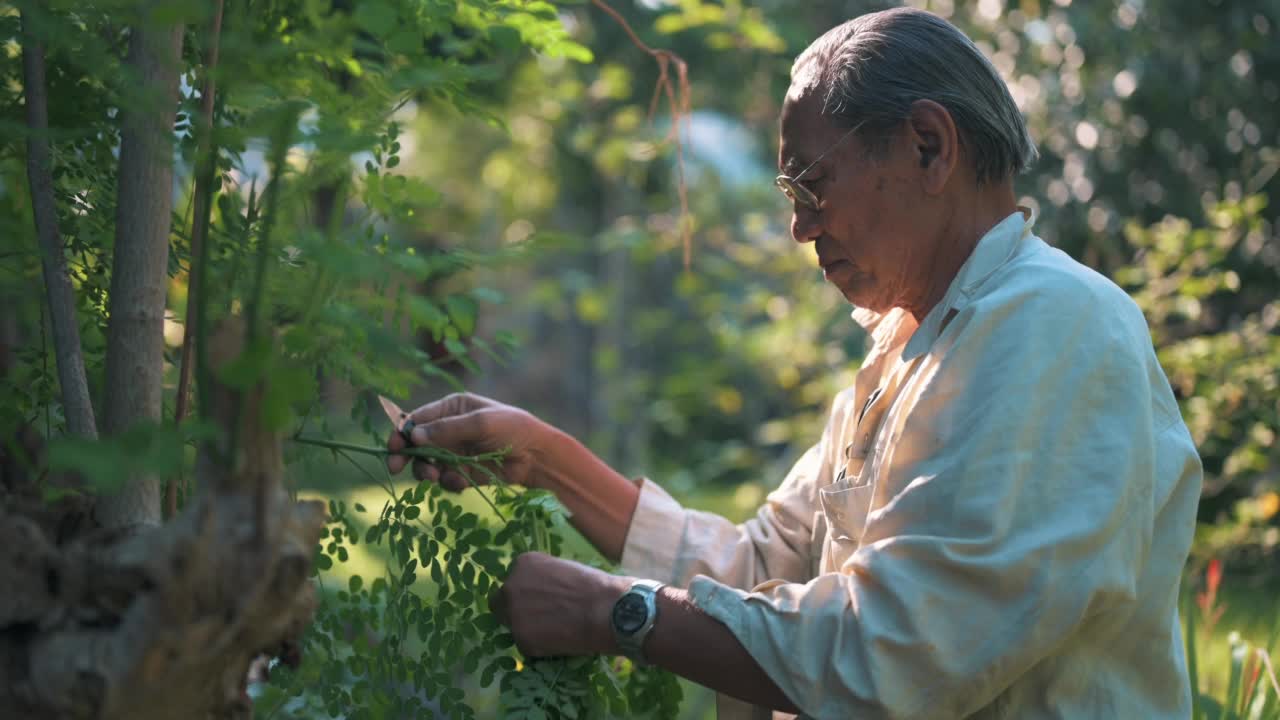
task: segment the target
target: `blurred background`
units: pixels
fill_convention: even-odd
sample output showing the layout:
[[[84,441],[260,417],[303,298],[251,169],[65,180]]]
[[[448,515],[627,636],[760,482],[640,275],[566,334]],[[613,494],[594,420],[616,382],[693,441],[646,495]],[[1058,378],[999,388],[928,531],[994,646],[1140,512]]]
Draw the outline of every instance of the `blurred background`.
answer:
[[[788,236],[789,207],[770,182],[776,172],[777,118],[793,57],[830,26],[892,3],[643,0],[615,3],[649,45],[672,50],[688,63],[692,112],[681,125],[683,171],[693,228],[690,264],[682,260],[678,164],[664,103],[650,122],[649,106],[659,69],[614,23],[593,8],[563,9],[562,20],[596,56],[591,65],[539,57],[512,64],[490,88],[505,124],[486,125],[452,113],[406,108],[402,167],[441,191],[439,206],[395,233],[424,248],[463,247],[493,250],[533,243],[540,251],[468,279],[495,292],[480,312],[477,333],[518,343],[509,363],[484,362],[479,373],[455,367],[468,389],[516,404],[577,436],[624,474],[651,476],[689,505],[746,518],[818,434],[834,393],[850,384],[866,343],[843,298],[823,281],[810,246],[799,246]],[[1280,526],[1277,427],[1280,422],[1280,253],[1275,204],[1280,166],[1280,2],[943,0],[911,3],[943,15],[970,35],[1005,78],[1040,147],[1041,159],[1017,184],[1022,203],[1038,210],[1037,234],[1125,287],[1146,311],[1156,347],[1204,460],[1206,477],[1197,541],[1188,570],[1188,592],[1204,591],[1203,570],[1212,558],[1227,567],[1218,603],[1227,613],[1211,632],[1242,631],[1258,644],[1274,647],[1280,613],[1277,554]],[[445,381],[416,387],[408,404],[425,402],[451,390]],[[1205,652],[1224,660],[1228,643],[1206,641]],[[693,694],[691,705],[705,709],[710,699]]]

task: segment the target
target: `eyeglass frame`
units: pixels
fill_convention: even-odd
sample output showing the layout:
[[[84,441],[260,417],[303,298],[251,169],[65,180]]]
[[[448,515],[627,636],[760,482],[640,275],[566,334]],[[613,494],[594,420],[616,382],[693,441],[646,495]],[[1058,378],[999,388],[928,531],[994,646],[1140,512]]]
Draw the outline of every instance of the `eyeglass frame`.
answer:
[[[821,199],[812,191],[800,184],[800,179],[823,159],[838,147],[851,135],[862,127],[866,121],[859,123],[851,128],[826,150],[794,177],[780,174],[776,177],[774,183],[792,202],[798,203],[807,209],[816,212],[820,211]]]

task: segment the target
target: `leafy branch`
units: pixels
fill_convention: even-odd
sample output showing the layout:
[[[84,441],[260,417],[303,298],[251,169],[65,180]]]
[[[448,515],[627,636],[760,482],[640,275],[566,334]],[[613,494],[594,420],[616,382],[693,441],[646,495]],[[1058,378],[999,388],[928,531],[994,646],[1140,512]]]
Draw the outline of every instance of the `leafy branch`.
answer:
[[[390,495],[376,523],[363,532],[353,525],[342,502],[330,502],[332,523],[323,540],[321,570],[349,557],[343,544],[362,541],[389,549],[387,573],[367,589],[361,578],[352,576],[348,591],[338,593],[336,606],[322,609],[322,619],[366,614],[360,625],[374,626],[380,611],[386,636],[378,643],[376,653],[397,652],[415,630],[423,648],[418,658],[367,664],[368,688],[376,684],[371,674],[399,672],[397,662],[421,663],[421,668],[448,668],[460,663],[465,673],[482,669],[480,687],[487,687],[500,678],[500,695],[505,717],[580,718],[634,714],[651,707],[675,708],[679,701],[679,688],[673,677],[585,658],[540,659],[520,665],[513,656],[513,639],[487,610],[487,596],[505,577],[511,559],[531,548],[560,553],[565,510],[551,494],[536,490],[516,492],[488,466],[500,463],[507,451],[465,455],[428,447],[409,447],[403,451],[299,434],[293,440],[300,444],[327,449],[360,467],[351,455],[358,454],[382,458],[396,453],[459,469],[476,468],[492,482],[492,494],[477,486],[469,473],[463,473],[493,511],[498,525],[492,526],[450,500],[438,484],[422,482],[399,493],[361,466],[359,470]],[[458,689],[438,687],[440,705],[447,717],[471,718],[474,713]],[[437,587],[435,602],[429,603],[412,590],[420,571],[428,574]],[[400,696],[392,703],[411,703],[401,711],[413,713],[412,701]],[[374,597],[385,597],[384,611],[369,603]],[[346,652],[361,652],[353,644]]]
[[[507,450],[471,455],[460,455],[443,449],[431,447],[408,447],[394,451],[384,447],[369,446],[306,435],[296,435],[291,440],[301,444],[378,456],[403,455],[415,458],[430,460],[449,465],[477,465],[487,462],[499,462],[507,455]]]

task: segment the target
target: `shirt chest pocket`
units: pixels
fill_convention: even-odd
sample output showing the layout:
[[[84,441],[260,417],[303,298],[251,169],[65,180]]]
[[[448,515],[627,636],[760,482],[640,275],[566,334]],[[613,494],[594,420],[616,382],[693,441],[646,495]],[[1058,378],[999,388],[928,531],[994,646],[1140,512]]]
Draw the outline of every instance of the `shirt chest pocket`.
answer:
[[[838,570],[860,545],[873,493],[874,486],[870,483],[858,484],[859,477],[851,479],[843,478],[818,491],[827,526],[827,534],[823,549],[821,564],[823,571]]]
[[[905,379],[911,375],[919,362],[919,356],[914,361],[899,364],[882,387],[870,393],[852,430],[852,440],[844,449],[844,466],[833,483],[819,490],[819,496],[827,527],[827,536],[821,556],[821,572],[837,571],[860,546],[879,474],[879,466],[890,438],[882,427]]]

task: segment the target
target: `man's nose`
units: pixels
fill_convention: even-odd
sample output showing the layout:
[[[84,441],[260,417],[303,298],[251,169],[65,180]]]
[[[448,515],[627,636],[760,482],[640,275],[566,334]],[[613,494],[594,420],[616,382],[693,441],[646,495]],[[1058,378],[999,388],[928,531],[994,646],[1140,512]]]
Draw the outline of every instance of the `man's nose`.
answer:
[[[791,224],[791,230],[794,241],[800,243],[814,242],[822,234],[821,214],[804,207],[797,203],[793,211],[793,216]]]

